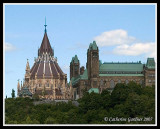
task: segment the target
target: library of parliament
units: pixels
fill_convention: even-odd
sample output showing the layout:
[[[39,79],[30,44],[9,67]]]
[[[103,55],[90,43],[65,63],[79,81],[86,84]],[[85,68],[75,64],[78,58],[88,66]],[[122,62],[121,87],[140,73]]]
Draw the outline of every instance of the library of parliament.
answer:
[[[80,66],[80,61],[77,55],[71,58],[70,67],[70,80],[67,84],[67,74],[64,73],[57,62],[57,58],[54,57],[54,52],[52,48],[47,35],[46,25],[45,23],[45,27],[44,36],[40,47],[38,50],[38,56],[35,60],[33,65],[30,70],[29,60],[27,62],[25,72],[24,82],[20,86],[19,80],[17,86],[17,97],[32,97],[37,94],[41,98],[53,100],[76,100],[83,96],[83,89],[85,89],[89,92],[101,93],[103,89],[107,89],[110,91],[112,91],[117,83],[130,83],[128,82],[133,81],[144,87],[149,86],[155,85],[155,63],[154,58],[147,58],[146,64],[142,64],[141,61],[137,62],[106,62],[102,63],[99,59],[99,49],[95,41],[94,41],[88,45],[87,53],[87,57],[86,68],[84,66]]]

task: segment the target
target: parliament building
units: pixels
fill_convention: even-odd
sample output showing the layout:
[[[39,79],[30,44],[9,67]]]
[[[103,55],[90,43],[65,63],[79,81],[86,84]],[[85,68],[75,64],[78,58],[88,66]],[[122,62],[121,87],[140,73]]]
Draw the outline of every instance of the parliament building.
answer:
[[[142,64],[141,61],[137,62],[106,62],[102,63],[99,59],[99,49],[95,41],[92,42],[94,43],[90,43],[89,47],[87,50],[87,58],[86,69],[84,69],[84,66],[80,67],[80,62],[77,55],[75,55],[72,59],[70,63],[70,77],[71,97],[73,99],[77,99],[83,96],[83,89],[87,89],[89,91],[87,92],[92,92],[101,93],[103,89],[107,89],[110,91],[112,91],[116,84],[119,83],[123,83],[127,84],[131,81],[133,81],[141,85],[142,87],[155,85],[155,63],[154,58],[148,58],[146,64]]]
[[[29,60],[27,62],[25,71],[25,78],[23,84],[18,81],[17,90],[17,97],[33,97],[35,94],[42,98],[54,100],[60,99],[71,100],[75,100],[83,96],[83,89],[87,89],[88,92],[92,92],[101,93],[103,89],[107,89],[111,92],[117,83],[130,83],[128,82],[133,81],[143,86],[150,86],[155,85],[155,63],[154,58],[148,58],[146,64],[142,64],[141,61],[137,62],[106,62],[102,63],[99,59],[99,49],[95,41],[89,45],[89,47],[87,50],[87,59],[86,68],[83,66],[80,67],[80,62],[77,55],[73,57],[70,63],[70,80],[67,84],[67,74],[64,73],[58,64],[57,60],[54,56],[54,52],[51,46],[47,35],[46,24],[45,25],[45,30],[43,39],[40,47],[38,50],[38,57],[34,59],[36,60],[30,70]]]

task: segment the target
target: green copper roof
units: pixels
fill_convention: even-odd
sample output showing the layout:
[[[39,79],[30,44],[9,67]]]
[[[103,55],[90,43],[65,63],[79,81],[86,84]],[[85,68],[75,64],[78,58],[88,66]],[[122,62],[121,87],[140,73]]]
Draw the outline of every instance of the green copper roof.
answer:
[[[99,89],[97,88],[92,88],[88,90],[89,93],[94,92],[95,93],[99,93]]]
[[[99,76],[145,76],[142,74],[99,74]]]
[[[74,57],[73,56],[71,62],[75,61],[74,60]]]
[[[102,65],[102,61],[100,59],[99,62],[99,66]]]
[[[79,82],[79,81],[81,78],[81,76],[79,75],[76,77],[72,77],[71,79],[72,85],[74,85]]]
[[[147,58],[147,62],[146,67],[150,69],[155,69],[155,63],[154,58]]]
[[[88,73],[86,68],[84,72],[81,76],[81,79],[86,80],[88,80]]]
[[[97,48],[97,45],[95,41],[93,41],[93,46],[92,44],[93,50],[97,50],[98,46]]]
[[[89,50],[97,50],[98,47],[97,46],[96,41],[93,41],[93,43],[90,43],[89,48]]]
[[[75,62],[73,63],[78,63],[78,58],[76,54],[74,57],[72,57],[71,63]]]
[[[142,65],[139,61],[139,63],[104,63],[100,65],[99,71],[125,71],[123,72],[130,71],[134,71],[132,72],[137,71],[143,71],[143,63]]]
[[[74,85],[78,83],[80,79],[81,80],[88,80],[88,76],[87,69],[85,69],[84,73],[81,75],[76,76],[78,77],[72,77],[71,79],[72,85]]]
[[[92,45],[94,44],[90,43],[89,48],[90,51],[92,49]]]
[[[27,87],[23,87],[19,94],[19,96],[32,96],[32,94]]]
[[[74,62],[74,63],[78,63],[78,59],[77,55],[75,55]]]

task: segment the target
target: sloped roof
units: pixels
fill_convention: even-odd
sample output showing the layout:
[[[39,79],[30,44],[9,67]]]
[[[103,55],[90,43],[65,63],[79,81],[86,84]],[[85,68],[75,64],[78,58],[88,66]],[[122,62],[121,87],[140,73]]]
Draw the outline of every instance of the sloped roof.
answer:
[[[93,45],[92,46],[93,50],[97,50],[98,47],[97,46],[96,41],[93,41]]]
[[[75,76],[77,77],[72,77],[70,81],[72,82],[72,86],[78,83],[80,79],[81,80],[88,80],[88,73],[86,68],[84,72],[82,75]]]
[[[144,76],[144,74],[99,74],[99,76]]]
[[[128,71],[143,71],[143,63],[142,65],[139,61],[139,63],[104,63],[100,65],[99,71],[125,71],[123,72]]]
[[[81,78],[81,76],[79,74],[77,77],[73,77],[71,78],[72,86],[79,82],[79,81]]]
[[[53,49],[51,47],[48,37],[46,32],[45,32],[41,45],[40,50],[39,48],[39,53],[42,54],[44,53],[42,52],[46,53],[46,52],[51,54],[53,57]]]
[[[22,96],[32,96],[32,94],[27,87],[23,87],[19,93],[20,98]]]
[[[86,68],[84,72],[81,76],[81,79],[86,80],[88,80],[88,73]]]
[[[78,63],[79,59],[78,61],[78,56],[76,55],[73,57],[72,58],[71,63]]]
[[[147,62],[146,67],[150,69],[155,69],[155,63],[154,58],[147,58]]]
[[[78,59],[77,55],[75,55],[74,62],[74,63],[78,63]]]
[[[92,88],[88,90],[89,93],[94,92],[95,93],[99,93],[99,89],[97,88]]]
[[[57,78],[59,74],[62,79],[64,74],[63,72],[56,61],[43,61],[41,62],[35,62],[32,68],[31,69],[30,74],[31,72],[31,79],[34,79],[37,72],[37,77],[38,79],[42,79],[43,77],[43,73],[44,75],[44,77],[47,78],[51,78],[53,74],[53,78]]]
[[[93,41],[93,43],[90,43],[89,48],[89,50],[97,50],[98,48],[97,43],[96,45],[96,41]]]

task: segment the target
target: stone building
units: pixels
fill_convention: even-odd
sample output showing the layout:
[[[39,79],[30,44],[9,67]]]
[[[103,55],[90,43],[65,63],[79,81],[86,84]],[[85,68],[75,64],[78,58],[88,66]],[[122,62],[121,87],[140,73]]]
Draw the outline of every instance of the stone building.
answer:
[[[27,91],[28,88],[29,90],[30,91],[26,93],[32,92],[31,93],[32,95],[37,94],[40,98],[53,99],[68,99],[68,91],[70,91],[69,87],[67,85],[67,75],[64,73],[63,72],[58,64],[57,60],[58,59],[54,57],[54,52],[51,46],[47,35],[46,24],[45,25],[45,30],[43,39],[40,47],[38,50],[38,57],[36,58],[35,59],[34,63],[31,69],[30,68],[29,61],[27,60],[25,76],[25,78],[22,86],[20,87],[18,81],[17,90],[17,97],[22,96],[21,94],[23,89],[25,89]]]
[[[70,63],[70,79],[71,95],[71,99],[77,99],[83,96],[83,89],[87,89],[90,93],[91,92],[93,91],[97,93],[101,93],[103,89],[107,89],[111,91],[112,91],[116,84],[119,83],[128,83],[131,81],[133,81],[139,84],[141,84],[141,86],[150,86],[155,85],[155,63],[154,58],[148,58],[146,64],[142,64],[141,61],[137,62],[106,62],[102,63],[99,59],[99,50],[97,45],[95,41],[94,40],[92,44],[91,42],[87,51],[87,58],[86,69],[83,67],[80,68],[80,62],[76,54],[72,59]]]

